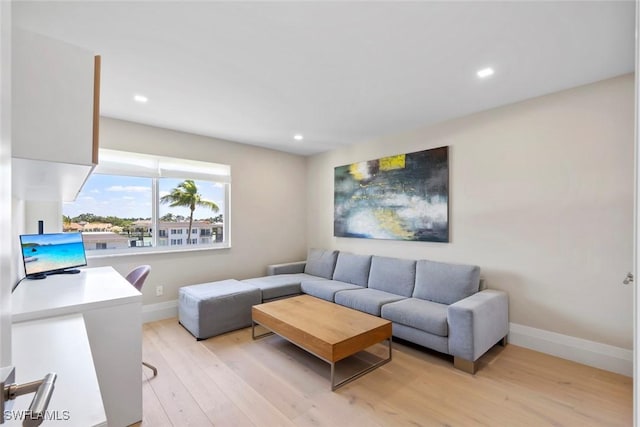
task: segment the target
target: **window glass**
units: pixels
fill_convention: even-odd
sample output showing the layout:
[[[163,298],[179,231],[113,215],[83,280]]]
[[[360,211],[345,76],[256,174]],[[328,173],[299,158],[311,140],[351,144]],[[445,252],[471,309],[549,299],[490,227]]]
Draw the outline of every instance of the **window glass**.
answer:
[[[113,249],[124,249],[132,247],[152,247],[152,239],[150,223],[152,217],[152,179],[148,178],[92,174],[87,181],[76,201],[63,204],[63,230],[67,232],[82,231],[86,250],[91,251]]]
[[[170,230],[170,234],[187,236],[179,242],[172,240],[171,245],[196,245],[209,244],[223,241],[223,218],[225,194],[225,184],[207,181],[170,178],[159,178],[159,194],[160,198],[158,227],[160,231],[159,240],[167,240],[166,230]]]
[[[87,254],[136,253],[158,250],[184,250],[230,246],[225,220],[229,213],[230,167],[218,164],[199,162],[108,150],[104,150],[106,159],[88,179],[76,200],[63,205],[63,220],[64,232],[82,231]],[[197,179],[188,178],[190,172],[197,175]],[[159,176],[164,172],[171,177]],[[182,166],[184,174],[179,173]]]

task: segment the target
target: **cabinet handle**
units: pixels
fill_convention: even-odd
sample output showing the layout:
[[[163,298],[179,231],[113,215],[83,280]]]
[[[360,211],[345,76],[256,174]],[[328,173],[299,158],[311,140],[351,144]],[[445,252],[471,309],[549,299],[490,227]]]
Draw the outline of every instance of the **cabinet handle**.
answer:
[[[32,420],[40,421],[35,425],[39,425],[44,420],[45,414],[54,390],[54,386],[57,376],[55,373],[49,373],[44,378],[36,391],[33,399],[29,407],[29,411]]]
[[[38,426],[44,421],[45,413],[54,390],[54,386],[57,376],[55,373],[49,373],[41,380],[31,382],[19,385],[14,383],[9,385],[4,385],[3,390],[3,402],[9,400],[14,400],[17,396],[36,392],[28,410],[30,426]],[[4,412],[1,418],[0,424],[4,422]]]

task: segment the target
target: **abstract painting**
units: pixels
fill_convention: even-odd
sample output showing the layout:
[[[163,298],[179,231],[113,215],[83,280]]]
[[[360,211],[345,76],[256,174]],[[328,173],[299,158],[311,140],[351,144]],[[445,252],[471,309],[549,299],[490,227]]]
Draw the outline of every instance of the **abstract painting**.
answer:
[[[448,155],[448,146],[411,153],[398,155],[342,166],[335,168],[334,194],[334,235],[338,237],[350,237],[415,241],[449,242],[448,212],[449,190]]]

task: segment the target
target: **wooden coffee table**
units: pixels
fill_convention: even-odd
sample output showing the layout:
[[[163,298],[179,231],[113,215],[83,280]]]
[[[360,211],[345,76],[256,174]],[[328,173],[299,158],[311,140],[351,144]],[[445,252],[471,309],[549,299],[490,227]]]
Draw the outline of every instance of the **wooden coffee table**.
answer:
[[[390,321],[307,295],[303,295],[252,306],[252,338],[256,339],[275,333],[319,358],[331,364],[331,387],[332,391],[354,380],[391,360],[392,356],[392,326]],[[335,363],[384,340],[388,340],[388,357],[377,362],[339,382],[335,383]],[[258,324],[272,331],[256,336],[254,327]]]

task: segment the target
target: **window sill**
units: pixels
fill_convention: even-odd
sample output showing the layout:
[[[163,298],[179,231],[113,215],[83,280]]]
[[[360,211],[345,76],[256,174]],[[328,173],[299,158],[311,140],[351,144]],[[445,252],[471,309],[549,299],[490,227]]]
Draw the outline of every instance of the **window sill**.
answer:
[[[220,244],[222,245],[211,246],[209,245],[178,249],[169,249],[165,247],[160,247],[140,249],[114,250],[95,251],[87,252],[86,256],[88,260],[94,259],[111,258],[127,256],[145,255],[164,254],[181,253],[222,250],[231,248],[231,244]],[[98,253],[90,253],[92,252],[100,252]]]

